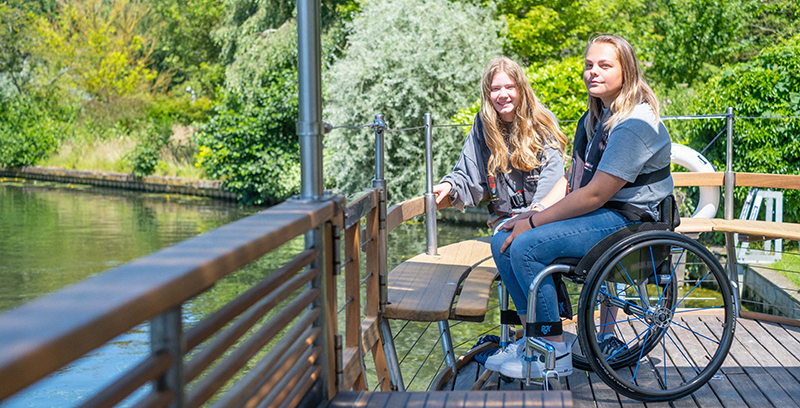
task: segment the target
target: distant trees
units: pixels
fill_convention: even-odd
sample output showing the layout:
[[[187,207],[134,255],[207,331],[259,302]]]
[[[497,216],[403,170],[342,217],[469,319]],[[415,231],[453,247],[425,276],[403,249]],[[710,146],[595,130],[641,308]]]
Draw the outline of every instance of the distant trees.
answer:
[[[296,129],[297,99],[295,2],[275,0],[0,0],[0,166],[35,164],[61,150],[82,151],[93,144],[118,139],[128,152],[114,168],[143,175],[163,169],[162,152],[172,149],[173,125],[186,124],[202,130],[182,152],[210,177],[223,179],[246,203],[273,203],[298,190],[299,177]],[[662,114],[722,112],[728,104],[753,115],[789,114],[797,102],[793,68],[786,60],[797,57],[793,47],[800,32],[800,3],[793,0],[470,0],[322,0],[324,120],[336,125],[360,125],[372,122],[374,113],[384,113],[391,129],[420,126],[424,112],[433,112],[436,123],[468,123],[478,109],[480,75],[489,59],[503,53],[523,63],[536,94],[560,120],[578,119],[587,98],[581,77],[583,51],[588,38],[599,33],[617,33],[629,38],[640,56],[647,78],[662,100]],[[349,194],[369,185],[373,174],[373,132],[338,129],[326,136],[326,185]],[[744,147],[764,144],[768,149],[750,149],[737,153],[751,169],[793,172],[795,121],[740,122],[736,125]],[[393,201],[420,194],[423,188],[422,130],[387,134],[387,176]],[[435,170],[437,177],[451,170],[463,143],[462,129],[435,129]],[[712,122],[669,124],[673,137],[698,145],[709,140]],[[567,134],[575,125],[561,122]]]
[[[765,49],[748,63],[727,65],[721,72],[699,87],[697,96],[691,106],[689,114],[722,113],[730,106],[734,107],[736,117],[800,117],[800,34],[789,39]],[[789,174],[800,174],[800,119],[742,119],[735,122],[733,171]],[[703,149],[722,128],[721,122],[702,121],[693,125],[687,134],[687,143],[698,150]],[[721,137],[705,154],[718,169],[725,167],[726,142]],[[794,222],[800,219],[800,195],[795,191],[789,191],[784,209],[785,217]]]
[[[396,129],[422,125],[424,112],[432,112],[437,123],[445,123],[462,107],[472,102],[480,93],[480,75],[491,57],[498,55],[497,23],[492,21],[489,10],[473,5],[445,0],[376,0],[368,2],[347,26],[347,48],[343,57],[333,63],[325,77],[326,85],[324,119],[335,125],[360,125],[372,122],[376,113],[384,113],[390,128]],[[352,194],[364,188],[374,176],[374,134],[366,130],[342,130],[331,132],[326,138],[327,163],[325,170],[335,181],[338,189]],[[386,173],[391,201],[395,202],[424,193],[424,132],[417,131],[386,134]],[[436,128],[435,157],[437,175],[450,171],[463,142],[463,132]]]

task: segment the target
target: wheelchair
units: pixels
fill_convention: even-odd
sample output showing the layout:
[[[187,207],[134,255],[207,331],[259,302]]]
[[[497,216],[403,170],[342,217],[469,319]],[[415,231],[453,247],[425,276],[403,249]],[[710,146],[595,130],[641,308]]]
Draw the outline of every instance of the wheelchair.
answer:
[[[720,368],[730,349],[735,329],[737,296],[735,287],[714,255],[695,240],[674,232],[673,223],[674,197],[669,197],[661,203],[662,220],[640,223],[615,232],[599,242],[582,258],[559,258],[543,270],[529,286],[527,334],[541,335],[540,326],[532,322],[535,317],[535,294],[544,277],[552,275],[559,287],[559,279],[565,279],[582,286],[577,306],[576,343],[572,346],[573,368],[594,372],[617,393],[645,402],[673,401],[692,393],[704,385]],[[532,374],[541,380],[543,390],[561,388],[555,366],[555,349],[536,337],[527,337],[525,351],[527,366],[525,383],[530,384]],[[508,295],[504,285],[501,289],[501,347],[509,344],[508,327],[516,316],[508,307]],[[625,345],[609,355],[604,354],[597,339],[600,332],[611,332]],[[540,351],[545,368],[541,373],[530,373],[534,350]],[[702,329],[690,328],[682,319],[702,317]],[[560,309],[564,299],[559,295]]]

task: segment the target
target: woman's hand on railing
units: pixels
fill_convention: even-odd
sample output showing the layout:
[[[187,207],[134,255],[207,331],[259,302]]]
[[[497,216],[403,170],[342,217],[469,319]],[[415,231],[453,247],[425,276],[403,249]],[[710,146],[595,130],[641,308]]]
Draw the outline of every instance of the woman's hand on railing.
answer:
[[[433,191],[436,195],[436,202],[437,204],[441,203],[444,198],[448,196],[452,188],[452,184],[448,182],[444,182],[439,184],[438,184],[433,187]]]

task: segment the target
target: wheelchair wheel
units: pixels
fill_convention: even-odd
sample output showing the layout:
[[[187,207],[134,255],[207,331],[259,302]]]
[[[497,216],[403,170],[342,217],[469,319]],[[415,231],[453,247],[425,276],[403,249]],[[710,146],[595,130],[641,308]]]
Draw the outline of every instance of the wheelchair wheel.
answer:
[[[643,401],[670,401],[686,396],[703,386],[720,368],[730,348],[735,327],[734,301],[731,284],[718,261],[706,248],[695,241],[673,232],[663,231],[648,231],[624,237],[601,256],[589,272],[579,303],[578,324],[578,339],[589,364],[602,380],[621,394]],[[625,346],[605,355],[596,335],[612,330]]]
[[[659,327],[654,327],[646,340],[626,343],[627,349],[623,352],[613,353],[606,358],[607,363],[614,369],[630,366],[638,360],[640,350],[644,348],[643,354],[648,354],[653,348],[657,346],[665,330]],[[579,336],[567,336],[572,345],[573,367],[585,371],[594,371],[579,341]],[[675,282],[663,286],[662,303],[667,307],[673,306],[677,300],[678,286]],[[599,319],[602,313],[606,313],[606,323],[614,321],[615,317],[610,311],[610,309],[599,304],[595,304],[595,317]],[[629,333],[621,331],[619,325],[607,324],[607,330],[613,333],[617,339],[626,339]],[[614,287],[620,295],[624,292],[627,286],[619,283],[605,282],[605,288]],[[594,337],[589,336],[590,339],[598,344],[598,348],[602,348],[602,344]],[[595,335],[600,332],[602,328],[595,330]],[[579,299],[574,304],[579,305]],[[576,323],[576,327],[583,327]]]

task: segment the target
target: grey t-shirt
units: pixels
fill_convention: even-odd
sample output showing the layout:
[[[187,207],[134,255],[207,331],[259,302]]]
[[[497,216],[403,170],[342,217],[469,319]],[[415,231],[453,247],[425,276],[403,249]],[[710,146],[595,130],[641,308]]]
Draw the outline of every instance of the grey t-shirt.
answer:
[[[631,183],[641,174],[652,173],[670,164],[671,139],[661,120],[657,121],[650,105],[644,103],[636,106],[630,116],[613,125],[610,130],[607,145],[597,169]],[[658,182],[642,186],[620,189],[610,200],[627,202],[648,212],[655,219],[659,219],[658,203],[673,192],[673,180],[671,176]],[[603,119],[598,123],[599,127],[611,113],[606,111]]]

